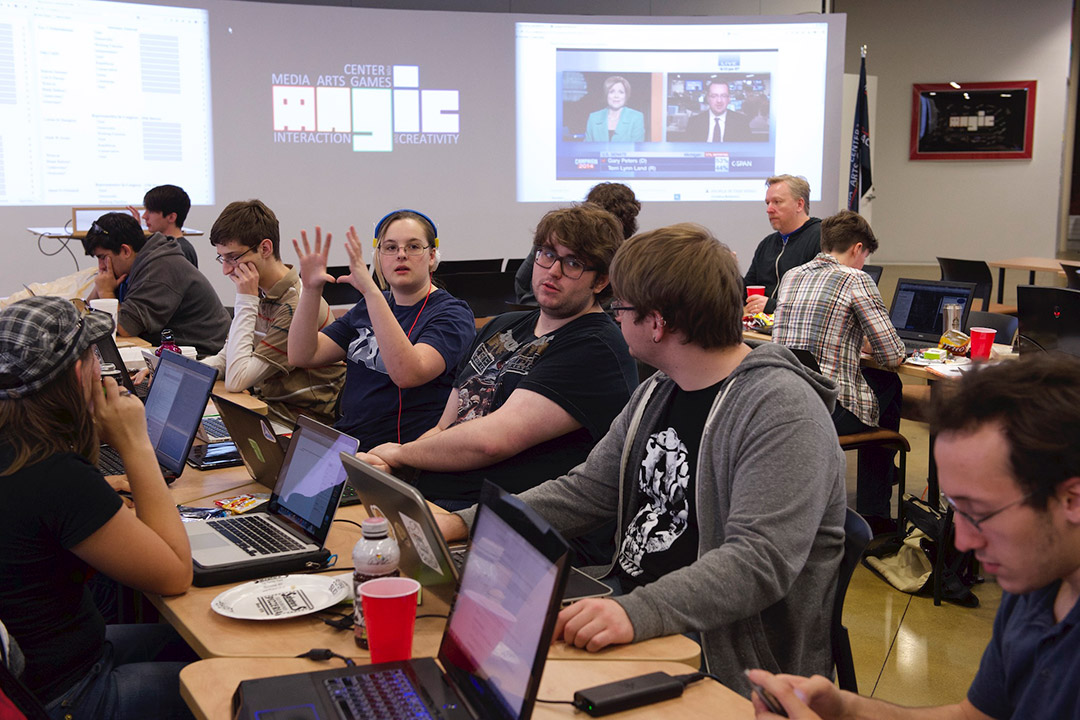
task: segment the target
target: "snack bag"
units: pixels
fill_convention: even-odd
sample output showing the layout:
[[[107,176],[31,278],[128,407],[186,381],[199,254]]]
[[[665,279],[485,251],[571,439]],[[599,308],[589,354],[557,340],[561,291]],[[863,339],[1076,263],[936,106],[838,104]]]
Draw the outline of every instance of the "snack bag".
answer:
[[[945,349],[952,357],[965,357],[969,354],[970,342],[970,337],[966,334],[957,330],[950,330],[941,336],[939,343],[939,347]]]

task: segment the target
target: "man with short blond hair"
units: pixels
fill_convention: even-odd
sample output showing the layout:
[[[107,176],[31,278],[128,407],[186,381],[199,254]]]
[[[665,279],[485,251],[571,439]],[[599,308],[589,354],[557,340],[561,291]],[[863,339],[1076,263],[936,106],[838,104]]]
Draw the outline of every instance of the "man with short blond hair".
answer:
[[[752,315],[760,312],[773,313],[776,306],[776,295],[781,278],[789,270],[813,259],[820,250],[821,236],[820,230],[821,220],[809,216],[810,187],[805,178],[789,175],[778,175],[767,179],[766,205],[769,221],[775,232],[765,238],[759,243],[744,279],[745,286],[758,285],[765,287],[764,295],[748,298],[745,304],[744,315]]]

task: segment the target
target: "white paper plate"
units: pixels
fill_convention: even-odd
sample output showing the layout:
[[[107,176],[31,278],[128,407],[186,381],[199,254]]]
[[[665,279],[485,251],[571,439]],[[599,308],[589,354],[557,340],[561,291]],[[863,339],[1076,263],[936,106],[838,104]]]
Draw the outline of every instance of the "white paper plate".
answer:
[[[297,617],[328,608],[349,598],[349,575],[331,577],[320,575],[286,575],[259,579],[222,592],[211,602],[211,608],[216,612],[229,618],[256,620],[270,620]]]
[[[953,366],[970,364],[971,360],[966,357],[960,357],[937,360],[930,360],[920,356],[913,356],[905,359],[906,364],[917,366],[942,365]]]

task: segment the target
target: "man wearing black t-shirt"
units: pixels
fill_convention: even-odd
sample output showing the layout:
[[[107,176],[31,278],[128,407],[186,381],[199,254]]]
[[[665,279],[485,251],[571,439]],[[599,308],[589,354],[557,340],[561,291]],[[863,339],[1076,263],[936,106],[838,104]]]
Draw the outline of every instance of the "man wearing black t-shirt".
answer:
[[[610,296],[607,268],[624,235],[616,218],[597,206],[583,205],[549,212],[538,225],[534,241],[532,285],[540,310],[508,313],[495,318],[480,331],[458,372],[453,390],[439,423],[416,441],[400,445],[388,442],[359,457],[380,466],[420,468],[418,486],[428,499],[452,510],[475,504],[484,478],[512,492],[520,492],[566,472],[583,460],[637,386],[637,370],[616,324],[603,312],[600,302]]]

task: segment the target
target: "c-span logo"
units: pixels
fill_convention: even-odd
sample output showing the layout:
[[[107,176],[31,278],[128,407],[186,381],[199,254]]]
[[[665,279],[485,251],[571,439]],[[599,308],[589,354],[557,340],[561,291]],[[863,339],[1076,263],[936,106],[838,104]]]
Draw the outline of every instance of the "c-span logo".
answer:
[[[274,143],[351,144],[355,152],[391,152],[395,144],[457,144],[459,137],[459,90],[420,89],[419,66],[346,64],[342,75],[318,75],[316,85],[311,85],[308,74],[272,73]]]

